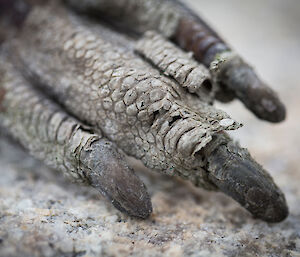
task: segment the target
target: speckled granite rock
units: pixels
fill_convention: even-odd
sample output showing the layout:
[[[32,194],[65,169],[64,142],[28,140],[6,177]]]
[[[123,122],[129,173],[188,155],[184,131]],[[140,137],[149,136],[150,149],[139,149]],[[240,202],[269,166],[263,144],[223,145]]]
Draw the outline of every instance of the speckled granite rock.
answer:
[[[289,117],[285,123],[278,125],[271,125],[257,120],[237,102],[229,106],[223,106],[232,116],[247,125],[234,134],[253,154],[255,158],[267,168],[286,195],[291,214],[285,222],[271,225],[254,219],[237,204],[222,194],[197,189],[185,182],[156,174],[146,170],[138,163],[136,169],[147,186],[152,197],[154,212],[150,219],[144,221],[132,219],[120,213],[92,189],[69,183],[56,172],[48,169],[2,137],[0,141],[0,257],[22,256],[162,256],[295,256],[300,256],[300,181],[299,158],[300,151],[299,120],[299,92],[297,72],[300,55],[300,35],[298,31],[300,5],[297,0],[280,1],[269,0],[262,2],[258,0],[245,2],[234,0],[226,1],[218,0],[214,5],[207,1],[199,0],[197,6],[230,40],[236,49],[250,60],[279,93],[287,104]],[[241,9],[249,11],[242,13],[240,22],[223,12],[225,7],[237,16]],[[249,33],[235,33],[244,26],[249,26]],[[259,41],[253,41],[253,37],[260,37]],[[261,47],[261,41],[269,47]]]

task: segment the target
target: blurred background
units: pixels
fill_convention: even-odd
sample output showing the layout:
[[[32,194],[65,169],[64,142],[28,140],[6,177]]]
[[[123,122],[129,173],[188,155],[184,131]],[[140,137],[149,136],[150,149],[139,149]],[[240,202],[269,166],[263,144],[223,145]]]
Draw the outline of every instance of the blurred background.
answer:
[[[7,141],[5,137],[0,138],[0,256],[100,256],[126,256],[130,255],[145,256],[192,256],[300,256],[300,170],[299,166],[300,148],[300,89],[299,85],[300,41],[300,0],[251,0],[246,1],[234,0],[185,0],[191,7],[205,18],[234,49],[253,65],[262,78],[277,91],[287,108],[287,120],[279,124],[271,124],[257,119],[237,101],[227,104],[216,103],[218,107],[228,112],[233,118],[243,123],[244,127],[230,134],[244,146],[248,148],[255,159],[269,171],[286,196],[290,209],[290,217],[281,224],[271,225],[254,219],[236,203],[221,194],[197,189],[185,182],[160,175],[144,169],[139,163],[134,168],[145,182],[152,197],[154,213],[148,221],[133,220],[117,211],[96,192],[91,189],[71,184],[54,171],[50,170]]]

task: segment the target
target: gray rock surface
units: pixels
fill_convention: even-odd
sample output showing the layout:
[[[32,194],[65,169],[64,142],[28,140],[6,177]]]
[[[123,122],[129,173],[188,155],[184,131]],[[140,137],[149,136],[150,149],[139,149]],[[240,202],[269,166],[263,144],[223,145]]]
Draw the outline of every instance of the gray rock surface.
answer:
[[[300,4],[297,0],[240,1],[236,0],[196,1],[189,0],[233,45],[233,47],[255,66],[259,72],[280,94],[287,105],[288,117],[284,124],[274,125],[259,121],[238,102],[220,106],[238,120],[246,125],[232,135],[246,145],[257,160],[265,166],[286,195],[290,210],[290,215],[287,220],[279,224],[269,224],[252,218],[248,213],[232,200],[221,194],[197,189],[181,180],[163,176],[144,169],[140,164],[136,162],[136,170],[146,184],[152,197],[154,213],[147,221],[133,219],[118,212],[93,189],[69,183],[55,171],[50,170],[29,156],[2,136],[0,143],[0,257],[18,256],[212,256],[300,256],[300,171],[298,161],[300,152],[299,117],[299,96],[298,75],[300,52],[299,12]]]

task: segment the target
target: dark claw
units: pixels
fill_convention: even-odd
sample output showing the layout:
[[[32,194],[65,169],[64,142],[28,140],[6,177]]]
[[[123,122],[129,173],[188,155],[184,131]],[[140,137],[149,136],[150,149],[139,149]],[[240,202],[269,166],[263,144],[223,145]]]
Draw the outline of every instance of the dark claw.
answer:
[[[252,68],[243,61],[240,57],[237,56],[226,63],[220,71],[218,78],[220,88],[216,95],[216,99],[226,102],[233,100],[235,96],[243,102],[247,108],[251,110],[258,118],[272,122],[280,122],[284,120],[286,113],[284,105],[280,101],[276,93],[260,80]],[[186,17],[182,18],[174,35],[174,39],[182,48],[193,52],[195,59],[209,67],[214,60],[216,60],[216,56],[223,53],[230,52],[230,48],[227,45],[205,22],[198,17],[190,10],[186,10]],[[193,18],[188,18],[189,15]],[[183,6],[182,8],[187,8]]]
[[[284,195],[276,185],[272,179],[260,165],[254,161],[246,149],[241,148],[231,141],[227,141],[217,147],[211,152],[207,158],[208,162],[206,168],[208,172],[209,179],[223,192],[231,197],[243,206],[256,218],[258,218],[268,222],[279,222],[285,219],[288,215],[288,207]]]
[[[150,197],[146,190],[146,188],[142,181],[134,174],[133,170],[129,167],[124,159],[111,143],[105,140],[95,142],[87,149],[82,152],[80,158],[84,166],[83,168],[90,184],[111,200],[112,204],[121,211],[126,213],[131,216],[145,219],[152,213],[152,206]]]
[[[224,84],[230,89],[234,91],[236,95],[245,105],[249,109],[259,118],[265,120],[272,122],[280,122],[284,120],[286,115],[286,111],[284,106],[279,99],[276,93],[262,82],[250,66],[243,62],[241,58],[237,58],[230,61],[220,70],[219,79]]]

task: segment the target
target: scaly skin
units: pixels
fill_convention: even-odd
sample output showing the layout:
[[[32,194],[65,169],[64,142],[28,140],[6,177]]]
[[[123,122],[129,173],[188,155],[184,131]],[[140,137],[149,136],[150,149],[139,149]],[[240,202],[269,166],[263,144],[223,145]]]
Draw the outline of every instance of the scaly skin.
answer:
[[[219,72],[212,73],[215,85],[218,88],[216,96],[217,99],[225,102],[233,100],[235,97],[242,101],[248,109],[252,111],[258,118],[266,120],[270,122],[279,122],[284,120],[286,115],[285,107],[281,102],[276,93],[259,78],[252,67],[249,65],[228,46],[211,27],[206,24],[198,15],[178,0],[84,0],[80,1],[72,0],[64,0],[78,11],[91,13],[101,18],[105,17],[112,22],[137,34],[141,34],[149,30],[155,30],[161,33],[165,36],[173,40],[185,50],[193,52],[196,60],[205,64],[208,68],[221,58],[226,65],[218,66]]]
[[[271,222],[281,221],[287,216],[288,212],[284,197],[269,175],[254,161],[246,150],[241,148],[230,139],[224,131],[239,128],[239,124],[231,119],[227,114],[211,106],[203,99],[211,97],[208,93],[202,80],[196,81],[200,78],[209,76],[206,70],[183,52],[158,34],[153,38],[147,34],[141,42],[160,41],[162,46],[155,50],[151,43],[141,46],[132,39],[110,30],[100,25],[94,26],[89,21],[80,19],[57,5],[53,7],[35,8],[29,15],[13,42],[9,41],[8,46],[14,64],[27,80],[49,94],[71,114],[85,124],[89,125],[93,131],[113,142],[126,153],[139,159],[148,167],[172,175],[178,175],[206,189],[221,190],[236,200],[258,218]],[[119,209],[134,216],[147,217],[151,211],[151,205],[142,185],[132,173],[123,171],[128,168],[121,158],[115,156],[116,150],[110,150],[100,143],[90,145],[89,150],[72,157],[89,168],[84,174],[90,184],[107,194]],[[43,109],[48,109],[46,104],[36,110],[29,107],[27,117],[38,127],[48,128],[48,119],[33,119],[40,116]],[[22,141],[29,131],[21,120],[17,120],[16,126],[21,128],[15,134],[12,126],[6,126],[10,133]],[[39,151],[32,154],[47,162],[48,155],[39,157]],[[73,138],[71,135],[64,143],[67,149]],[[110,176],[115,178],[124,173],[122,179],[111,182]],[[4,111],[9,105],[5,100],[1,102]],[[10,114],[6,120],[13,121],[16,114]],[[43,145],[43,140],[32,143],[37,146]],[[143,60],[134,49],[149,60]],[[163,70],[170,77],[160,74],[159,70]],[[74,170],[82,177],[81,170]],[[21,98],[10,101],[22,102]],[[110,166],[111,160],[117,165]],[[175,55],[171,62],[171,54]],[[22,113],[21,108],[16,111]],[[189,94],[186,89],[194,94]]]
[[[196,153],[202,149],[212,138],[213,134],[220,131],[239,128],[239,124],[230,119],[227,114],[201,102],[195,97],[186,93],[182,87],[168,78],[162,75],[130,50],[130,41],[125,45],[115,45],[113,40],[109,41],[108,34],[104,28],[99,27],[97,35],[84,26],[78,24],[78,19],[61,9],[54,12],[45,8],[38,8],[31,13],[18,37],[15,42],[15,48],[21,60],[16,63],[23,63],[21,68],[31,77],[38,78],[38,82],[54,94],[69,112],[89,124],[97,131],[102,131],[107,138],[114,142],[127,154],[142,160],[147,167],[163,171],[168,174],[177,174],[187,178],[204,187],[211,188],[211,184],[207,181],[206,174],[201,168],[204,164],[201,159],[195,157]],[[196,104],[201,112],[197,111],[193,105],[188,105],[189,102]],[[226,120],[231,121],[227,125]]]
[[[147,59],[163,72],[167,75],[173,78],[181,85],[186,88],[190,93],[197,94],[201,101],[212,103],[215,96],[215,90],[211,82],[211,77],[208,70],[191,57],[191,55],[183,51],[161,35],[154,31],[149,31],[136,43],[136,51]]]
[[[1,76],[0,83],[0,102],[1,106],[0,117],[0,125],[4,128],[15,138],[36,158],[41,160],[51,167],[61,172],[74,182],[87,183],[94,187],[107,197],[117,208],[133,216],[144,218],[148,217],[152,210],[150,198],[144,185],[128,166],[123,155],[117,150],[116,146],[99,134],[95,134],[89,131],[89,128],[83,125],[63,111],[59,107],[33,88],[29,84],[8,62],[2,53],[0,63],[0,72]]]

